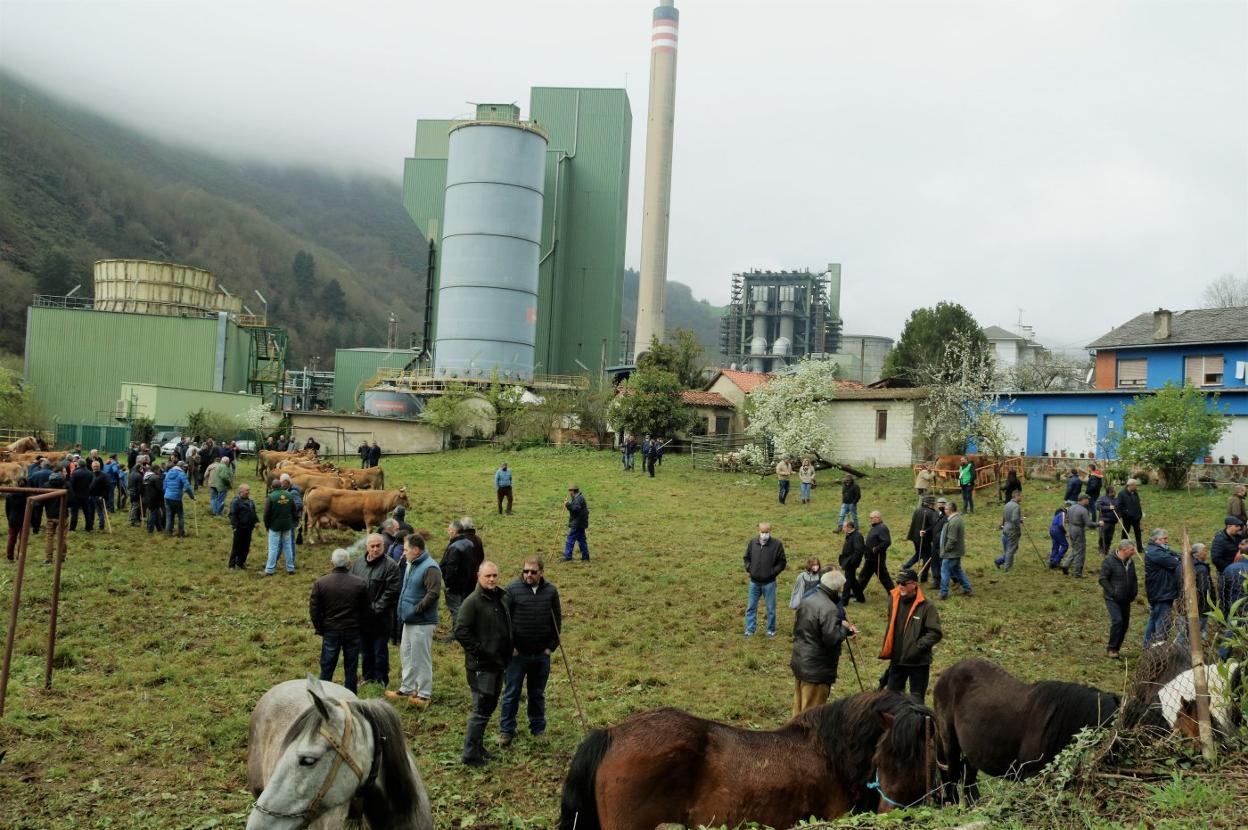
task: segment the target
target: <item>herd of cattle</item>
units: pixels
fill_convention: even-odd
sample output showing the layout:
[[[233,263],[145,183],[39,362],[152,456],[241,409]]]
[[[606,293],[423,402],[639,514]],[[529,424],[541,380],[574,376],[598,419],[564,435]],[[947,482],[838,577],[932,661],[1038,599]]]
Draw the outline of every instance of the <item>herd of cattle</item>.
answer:
[[[304,531],[315,529],[317,541],[323,541],[323,529],[348,529],[359,532],[376,527],[398,506],[408,507],[409,503],[406,486],[391,490],[384,490],[384,473],[381,467],[362,469],[343,469],[320,459],[310,450],[284,452],[263,450],[258,455],[261,473],[267,489],[271,489],[283,474],[302,492]]]

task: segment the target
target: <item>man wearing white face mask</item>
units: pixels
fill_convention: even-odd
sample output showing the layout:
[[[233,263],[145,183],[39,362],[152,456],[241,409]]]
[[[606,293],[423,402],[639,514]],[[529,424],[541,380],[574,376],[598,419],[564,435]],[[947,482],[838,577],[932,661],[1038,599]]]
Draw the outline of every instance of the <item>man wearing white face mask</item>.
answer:
[[[763,522],[758,525],[758,536],[749,540],[744,558],[744,564],[750,580],[747,609],[745,615],[745,629],[744,636],[749,637],[755,633],[757,622],[757,606],[760,596],[765,600],[767,616],[767,637],[774,637],[776,630],[776,577],[785,570],[787,564],[783,545],[781,540],[771,537],[771,523]]]

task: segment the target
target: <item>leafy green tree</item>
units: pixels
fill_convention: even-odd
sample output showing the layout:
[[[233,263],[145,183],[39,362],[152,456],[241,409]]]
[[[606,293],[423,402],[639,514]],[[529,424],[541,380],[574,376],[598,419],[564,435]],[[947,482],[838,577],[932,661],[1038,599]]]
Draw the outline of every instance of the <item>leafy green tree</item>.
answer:
[[[48,420],[42,410],[34,403],[31,388],[24,384],[16,373],[0,367],[0,427],[23,431],[44,430]]]
[[[346,303],[346,297],[338,280],[334,278],[326,283],[321,293],[322,306],[326,313],[331,316],[341,314]]]
[[[447,448],[447,440],[463,423],[468,414],[467,404],[467,390],[459,385],[449,385],[441,395],[430,396],[427,400],[420,420],[443,432],[443,449]]]
[[[616,397],[616,390],[606,378],[601,375],[591,381],[586,388],[578,390],[573,396],[572,409],[581,429],[594,432],[599,446],[608,444],[611,431],[610,422],[612,405]]]
[[[76,285],[75,264],[72,258],[63,251],[57,249],[49,251],[42,256],[35,271],[36,286],[40,293],[54,295],[64,295]]]
[[[969,355],[973,361],[987,363],[991,361],[991,353],[988,341],[979,325],[967,309],[956,303],[941,302],[932,308],[919,308],[912,312],[896,344],[886,357],[883,372],[884,377],[905,379],[917,385],[932,377],[946,375],[952,377],[960,373],[959,367],[945,364],[946,347],[959,333],[968,336]]]
[[[1168,382],[1164,388],[1151,395],[1137,397],[1123,412],[1122,427],[1113,437],[1117,438],[1117,452],[1120,458],[1132,465],[1159,470],[1163,475],[1166,489],[1179,489],[1185,483],[1188,470],[1195,459],[1214,445],[1229,427],[1229,418],[1218,411],[1218,394],[1210,396],[1189,385],[1177,386]]]
[[[498,370],[493,370],[490,385],[482,392],[483,396],[490,404],[495,414],[495,433],[500,436],[507,433],[523,411],[525,406],[523,399],[525,389],[520,385],[504,383],[500,380]]]
[[[296,283],[301,286],[309,286],[315,281],[316,271],[316,264],[313,255],[305,250],[299,250],[295,255],[291,267],[291,271]]]
[[[685,388],[675,374],[652,367],[637,370],[623,383],[611,409],[611,420],[623,430],[639,435],[669,436],[692,427],[696,413],[681,401],[681,393]]]
[[[154,422],[150,417],[142,416],[134,417],[130,422],[130,440],[141,444],[145,443],[150,445],[154,437],[156,431]]]
[[[656,369],[674,374],[684,389],[702,388],[703,383],[704,349],[690,329],[676,329],[671,332],[668,343],[660,343],[656,337],[652,338],[649,346],[639,359],[637,365],[638,369]]]

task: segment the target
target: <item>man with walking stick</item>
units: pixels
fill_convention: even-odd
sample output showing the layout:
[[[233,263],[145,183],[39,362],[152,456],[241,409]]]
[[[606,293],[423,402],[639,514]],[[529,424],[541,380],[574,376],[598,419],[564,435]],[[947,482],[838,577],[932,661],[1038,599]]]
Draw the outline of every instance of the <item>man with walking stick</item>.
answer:
[[[798,606],[795,620],[790,667],[795,678],[793,709],[794,717],[809,709],[826,704],[831,686],[836,680],[842,642],[857,635],[857,628],[847,620],[840,594],[846,583],[846,575],[835,568],[822,575],[818,588]]]
[[[886,633],[879,658],[890,661],[887,672],[887,688],[897,692],[904,692],[908,683],[911,696],[922,704],[929,681],[933,647],[943,638],[939,614],[936,608],[927,602],[918,584],[918,575],[910,568],[897,573],[896,586],[890,593],[890,603]]]
[[[513,742],[517,728],[517,716],[522,687],[527,681],[528,691],[527,714],[530,734],[536,738],[543,735],[546,727],[545,690],[551,667],[551,655],[559,647],[562,615],[559,593],[556,587],[544,579],[544,564],[541,556],[531,555],[523,561],[521,577],[506,585],[506,598],[512,618],[513,631],[512,656],[505,671],[500,720],[500,745],[507,746]]]

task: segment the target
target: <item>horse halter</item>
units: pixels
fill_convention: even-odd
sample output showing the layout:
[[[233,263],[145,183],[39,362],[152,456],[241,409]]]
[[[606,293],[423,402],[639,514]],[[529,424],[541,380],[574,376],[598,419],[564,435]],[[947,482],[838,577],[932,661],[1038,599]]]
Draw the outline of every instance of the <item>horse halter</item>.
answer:
[[[929,796],[941,786],[938,779],[936,787],[925,792],[917,799],[909,803],[901,803],[891,798],[884,792],[880,783],[878,766],[874,779],[866,785],[868,789],[876,790],[881,798],[895,809],[906,809],[926,802]],[[927,783],[931,783],[930,774],[932,755],[933,734],[935,730],[934,722],[930,716],[925,716],[925,754],[924,758],[929,777]]]
[[[330,769],[317,793],[305,809],[298,812],[286,813],[270,810],[262,806],[257,799],[251,807],[266,815],[277,818],[301,818],[305,820],[305,825],[317,816],[316,810],[336,779],[341,768],[344,763],[352,770],[360,784],[356,792],[369,788],[374,784],[380,768],[381,742],[374,730],[374,751],[370,770],[366,777],[356,760],[350,755],[350,745],[353,729],[353,714],[347,701],[337,700],[338,705],[344,710],[344,727],[341,739],[330,731],[326,722],[322,721],[318,728],[318,732],[327,742],[335,753]]]

